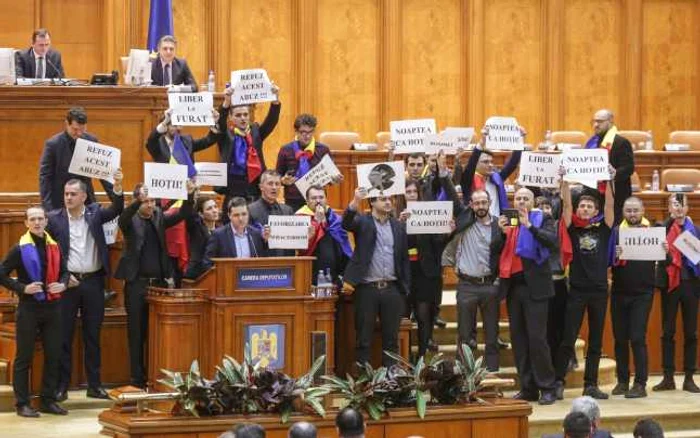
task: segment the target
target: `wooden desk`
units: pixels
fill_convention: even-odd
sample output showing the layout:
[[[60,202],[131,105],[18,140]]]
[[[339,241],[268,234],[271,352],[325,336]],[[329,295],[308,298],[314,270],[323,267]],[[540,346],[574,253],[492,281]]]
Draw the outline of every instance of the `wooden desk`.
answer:
[[[642,186],[647,183],[651,183],[653,171],[657,169],[660,175],[663,170],[673,168],[698,168],[700,165],[700,151],[684,151],[680,152],[664,151],[649,151],[643,150],[634,152],[635,165],[635,169],[640,178]]]

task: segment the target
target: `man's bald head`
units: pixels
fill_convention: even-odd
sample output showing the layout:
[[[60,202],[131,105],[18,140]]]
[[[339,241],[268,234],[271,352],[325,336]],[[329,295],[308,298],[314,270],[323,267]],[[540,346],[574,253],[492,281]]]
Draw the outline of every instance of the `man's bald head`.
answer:
[[[597,135],[602,136],[613,126],[614,122],[614,114],[611,110],[607,109],[599,109],[595,114],[592,122],[594,131]]]
[[[528,210],[528,211],[534,208],[534,193],[529,189],[524,187],[519,189],[515,192],[514,199],[514,206],[519,209],[524,208]]]
[[[625,219],[629,225],[635,226],[640,224],[644,216],[644,208],[643,203],[641,199],[633,196],[626,199],[623,205],[623,215]]]
[[[317,427],[310,423],[301,421],[294,424],[290,427],[288,434],[288,438],[317,438]]]

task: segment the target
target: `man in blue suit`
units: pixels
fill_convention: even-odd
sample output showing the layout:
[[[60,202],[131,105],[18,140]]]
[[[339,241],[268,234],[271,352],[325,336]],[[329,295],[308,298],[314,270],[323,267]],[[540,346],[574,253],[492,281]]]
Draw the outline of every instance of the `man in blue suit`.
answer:
[[[228,205],[228,216],[231,222],[220,227],[212,233],[206,246],[205,257],[207,263],[211,264],[211,258],[235,258],[266,257],[268,253],[266,241],[269,236],[269,227],[265,227],[262,233],[254,227],[249,226],[249,218],[248,207],[245,199],[241,197],[233,197]]]
[[[158,43],[158,57],[153,61],[152,66],[151,75],[152,85],[162,86],[177,85],[190,85],[194,93],[198,91],[197,83],[185,59],[175,57],[177,41],[173,35],[166,35],[161,37]]]
[[[101,355],[100,348],[100,331],[104,316],[104,291],[105,277],[110,275],[109,256],[103,228],[103,224],[114,219],[122,212],[124,205],[122,186],[123,175],[120,169],[114,173],[114,195],[110,206],[105,208],[96,203],[86,205],[88,196],[86,183],[79,179],[71,179],[65,184],[64,197],[65,208],[56,209],[50,212],[47,230],[59,244],[62,253],[67,259],[67,265],[70,276],[68,288],[61,301],[61,310],[63,321],[63,349],[61,357],[57,401],[64,401],[67,397],[66,391],[70,382],[72,361],[71,356],[75,321],[79,308],[82,321],[83,340],[85,348],[85,366],[88,382],[87,397],[107,399],[108,395],[101,385],[100,370]]]
[[[51,43],[49,30],[41,28],[34,31],[32,35],[32,46],[26,50],[16,52],[15,59],[15,68],[17,77],[45,79],[61,78],[65,76],[64,70],[62,64],[60,52],[51,49]]]

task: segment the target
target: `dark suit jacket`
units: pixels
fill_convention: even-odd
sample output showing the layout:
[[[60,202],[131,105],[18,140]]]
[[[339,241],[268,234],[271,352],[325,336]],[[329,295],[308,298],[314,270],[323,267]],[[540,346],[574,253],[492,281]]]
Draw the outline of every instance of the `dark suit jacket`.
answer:
[[[97,203],[93,203],[85,206],[85,217],[90,231],[97,247],[98,253],[106,275],[109,276],[111,271],[110,266],[109,255],[104,233],[103,224],[112,220],[121,214],[124,208],[124,199],[123,195],[113,195],[111,205],[105,208]],[[61,208],[49,212],[47,230],[59,245],[62,253],[68,261],[70,245],[70,232],[68,214],[66,208]]]
[[[348,208],[343,215],[342,225],[344,229],[353,233],[355,241],[355,249],[352,256],[345,269],[344,281],[354,286],[362,283],[367,274],[376,244],[377,231],[373,216],[369,214],[360,214],[356,211]],[[394,241],[394,259],[395,273],[400,291],[407,296],[410,292],[410,263],[408,255],[408,241],[405,226],[393,217],[389,219],[391,225]]]
[[[172,84],[177,85],[183,84],[192,86],[192,91],[197,93],[198,89],[196,81],[185,59],[179,58],[175,58],[171,64],[171,76]],[[151,75],[152,85],[164,86],[163,67],[160,57],[157,57],[152,63]]]
[[[236,246],[234,242],[234,235],[232,227],[229,223],[216,229],[210,237],[206,247],[205,256],[207,262],[211,264],[211,258],[237,258]],[[263,240],[260,231],[248,225],[247,229],[251,255],[253,257],[266,257],[268,252],[267,246]]]
[[[250,224],[263,226],[268,224],[271,211],[270,212],[271,205],[269,204],[261,198],[256,201],[248,205],[248,209],[250,217]],[[270,249],[268,255],[271,257],[292,257],[295,255],[295,251],[290,249]],[[279,210],[276,214],[287,216],[292,216],[295,212],[291,207],[285,204],[275,203]]]
[[[15,68],[17,77],[35,78],[36,64],[33,48],[22,51],[15,52]],[[62,64],[60,52],[50,49],[45,56],[45,78],[49,79],[54,78],[63,78],[65,75]]]
[[[155,162],[162,163],[169,163],[171,157],[170,150],[165,138],[165,134],[161,134],[154,128],[149,135],[146,143],[146,147],[149,153]],[[217,141],[218,135],[209,131],[207,135],[199,139],[194,140],[192,136],[188,135],[180,135],[183,145],[193,162],[195,161],[194,157],[194,153],[206,149],[212,145]]]
[[[68,171],[75,147],[75,141],[64,131],[55,135],[46,141],[44,147],[40,161],[39,178],[40,194],[43,206],[48,211],[64,207],[64,186],[67,181],[74,178],[80,179],[87,184],[88,204],[95,201],[95,196],[91,178],[75,175]],[[112,184],[104,180],[100,180],[104,190],[111,198],[113,195]],[[89,134],[85,134],[81,137],[97,143],[98,139]]]
[[[522,258],[523,270],[524,277],[530,293],[530,298],[537,300],[544,299],[554,296],[554,287],[552,281],[552,275],[549,260],[545,261],[542,265],[538,265],[533,261],[526,258]],[[551,251],[555,251],[558,246],[558,238],[556,233],[555,222],[550,215],[546,215],[541,227],[537,228],[533,226],[530,230],[536,240]],[[501,278],[501,291],[507,293],[510,287],[511,279],[507,279]]]
[[[616,170],[616,174],[614,183],[615,197],[615,222],[617,223],[622,220],[622,208],[626,199],[632,195],[631,184],[631,177],[634,172],[634,157],[631,143],[626,138],[616,135],[614,138],[609,157],[609,162]],[[601,142],[603,137],[601,135]]]
[[[471,153],[469,160],[466,167],[461,175],[460,183],[462,190],[464,203],[468,205],[471,195],[473,182],[479,158],[482,154],[482,150],[474,148]],[[498,172],[504,183],[507,179],[517,168],[521,159],[522,151],[513,151],[510,157],[501,170]]]
[[[188,237],[190,255],[188,265],[184,275],[185,278],[196,278],[209,268],[205,258],[205,252],[208,241],[210,237],[210,233],[206,225],[199,214],[193,212],[186,220],[186,226]]]
[[[135,199],[123,212],[119,217],[118,224],[124,236],[124,243],[121,256],[114,277],[128,281],[134,281],[138,276],[142,250],[145,240],[144,220],[137,213],[142,202]],[[163,213],[159,206],[155,208],[152,219],[158,234],[161,248],[160,257],[161,270],[166,278],[170,276],[171,269],[170,260],[167,251],[167,244],[165,238],[165,229],[175,225],[193,213],[193,201],[191,195],[188,200],[182,203],[182,207],[175,212]]]
[[[612,436],[610,432],[606,430],[605,430],[600,429],[596,430],[592,436],[592,438],[612,438]],[[541,437],[543,438],[564,438],[564,434],[563,433],[559,433],[557,434],[546,434]]]
[[[277,103],[272,103],[269,108],[268,114],[262,124],[252,123],[250,126],[253,145],[256,150],[261,162],[262,172],[267,169],[264,157],[263,142],[274,130],[278,122],[281,108],[281,104]],[[237,196],[246,197],[251,196],[256,198],[260,196],[259,183],[259,177],[249,184],[246,175],[238,176],[229,174],[228,181],[228,186],[225,190],[217,189],[218,193],[233,196]],[[233,134],[228,128],[227,122],[229,112],[232,107],[226,108],[220,105],[219,112],[220,116],[218,122],[219,131],[226,134],[219,135],[218,144],[220,161],[227,163],[231,167],[231,162],[233,146]]]
[[[655,286],[665,292],[668,290],[668,283],[669,281],[666,269],[669,263],[671,263],[671,256],[668,254],[666,260],[659,261],[656,266],[655,277]],[[668,218],[662,222],[656,224],[656,226],[662,226],[666,228],[667,235],[673,223],[672,219]],[[700,236],[700,226],[694,225],[696,233]],[[683,263],[683,269],[688,272],[687,268],[685,267],[685,263]],[[700,290],[699,288],[696,295],[700,295]],[[696,278],[695,281],[700,280]]]

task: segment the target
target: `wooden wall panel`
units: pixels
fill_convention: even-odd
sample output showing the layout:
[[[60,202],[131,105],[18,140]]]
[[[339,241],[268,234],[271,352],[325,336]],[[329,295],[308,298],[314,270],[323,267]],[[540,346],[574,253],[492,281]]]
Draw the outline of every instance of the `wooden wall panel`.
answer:
[[[206,15],[205,2],[202,0],[179,0],[173,3],[173,21],[178,41],[177,54],[178,57],[184,57],[187,61],[198,84],[203,84],[207,83],[209,70],[214,68],[210,64],[207,58],[206,41],[208,37],[208,28],[206,25]]]
[[[34,2],[28,1],[4,0],[0,0],[0,10],[3,12],[0,15],[0,47],[11,47],[17,49],[25,49],[30,46],[32,32],[35,26],[35,13],[36,11]]]
[[[420,0],[407,0],[402,2],[401,21],[402,89],[412,91],[403,95],[401,116],[405,118],[418,118],[431,117],[435,118],[439,129],[449,126],[462,126],[466,106],[462,100],[461,86],[464,75],[462,71],[461,1],[445,0],[427,2]],[[385,125],[384,130],[390,128]]]
[[[485,49],[482,63],[472,68],[484,68],[484,121],[474,121],[479,127],[490,115],[515,116],[521,125],[528,129],[530,142],[541,137],[544,125],[544,90],[543,77],[545,60],[542,30],[542,5],[540,1],[522,0],[509,0],[498,2],[486,2],[484,12],[484,39]]]
[[[699,110],[697,97],[699,93],[698,84],[698,43],[700,43],[697,30],[699,17],[698,8],[699,2],[692,0],[679,0],[672,2],[657,0],[648,0],[643,3],[642,74],[642,85],[641,128],[645,130],[653,130],[656,148],[665,143],[671,131],[699,129],[698,120]]]
[[[318,131],[358,131],[364,141],[372,141],[377,131],[384,129],[379,124],[379,45],[380,39],[379,0],[334,0],[318,2],[318,20],[314,75],[315,79],[311,93],[315,98],[314,106],[310,109],[304,106],[300,107],[300,112],[313,111],[319,119]]]
[[[592,128],[590,122],[595,111],[601,108],[610,108],[619,113],[621,102],[621,93],[619,88],[621,69],[621,2],[614,0],[572,0],[565,2],[565,17],[563,25],[564,51],[563,67],[564,71],[564,106],[563,129],[591,132]]]

